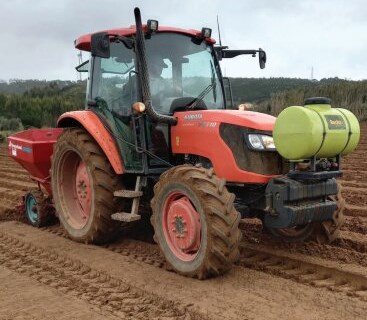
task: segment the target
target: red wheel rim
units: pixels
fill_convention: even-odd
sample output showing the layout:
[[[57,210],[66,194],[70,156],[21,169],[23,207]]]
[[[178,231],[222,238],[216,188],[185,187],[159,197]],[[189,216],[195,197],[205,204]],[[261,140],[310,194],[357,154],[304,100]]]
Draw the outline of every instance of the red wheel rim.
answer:
[[[60,192],[60,196],[64,210],[63,210],[68,224],[75,229],[82,229],[88,223],[90,216],[92,200],[92,191],[90,177],[85,163],[76,152],[69,151],[65,156],[60,169],[61,175]]]
[[[167,197],[163,207],[163,216],[162,218],[163,230],[166,241],[170,249],[175,256],[181,260],[186,262],[194,260],[197,255],[200,248],[201,240],[201,228],[200,215],[186,195],[180,192],[173,192]]]

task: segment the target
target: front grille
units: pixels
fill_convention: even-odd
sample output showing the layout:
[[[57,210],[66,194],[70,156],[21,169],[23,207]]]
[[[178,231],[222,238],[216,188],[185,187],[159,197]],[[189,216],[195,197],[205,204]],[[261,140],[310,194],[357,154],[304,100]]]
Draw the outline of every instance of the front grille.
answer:
[[[266,175],[278,175],[288,173],[288,166],[282,158],[277,152],[265,151],[254,151],[249,149],[246,144],[245,138],[245,134],[254,132],[258,133],[260,131],[249,128],[225,123],[221,123],[220,128],[220,135],[221,137],[231,150],[237,165],[241,169],[250,172]]]

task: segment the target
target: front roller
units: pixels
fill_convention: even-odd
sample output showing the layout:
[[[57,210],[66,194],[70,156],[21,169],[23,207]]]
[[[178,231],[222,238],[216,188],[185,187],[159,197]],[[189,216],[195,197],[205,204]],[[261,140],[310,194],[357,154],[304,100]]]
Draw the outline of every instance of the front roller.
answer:
[[[321,222],[312,222],[302,225],[291,228],[275,229],[277,228],[268,228],[271,234],[285,242],[295,242],[307,240],[311,240],[315,241],[320,244],[327,244],[331,243],[336,240],[339,236],[339,231],[342,226],[344,222],[344,217],[343,213],[345,205],[345,200],[342,198],[340,190],[337,195],[333,196],[329,198],[337,203],[337,208],[334,213],[332,220],[329,220]]]
[[[108,160],[101,149],[96,143],[94,139],[82,128],[71,128],[64,131],[55,144],[52,162],[52,186],[54,202],[61,223],[71,238],[76,241],[88,243],[102,243],[108,241],[116,234],[119,224],[111,219],[111,214],[117,212],[121,207],[120,200],[113,195],[114,191],[118,189],[119,183]]]
[[[340,233],[339,231],[343,224],[345,219],[344,217],[345,201],[342,195],[342,187],[340,181],[338,184],[338,191],[336,195],[329,196],[329,199],[336,202],[337,206],[336,210],[335,210],[333,215],[332,220],[330,220],[319,223],[313,234],[316,241],[321,244],[331,243],[338,238]]]
[[[183,165],[172,168],[161,175],[159,182],[154,186],[154,196],[151,202],[153,213],[151,219],[155,232],[154,239],[159,245],[168,265],[178,273],[187,276],[202,279],[222,274],[228,271],[239,256],[239,245],[242,235],[238,227],[240,216],[233,206],[234,195],[227,191],[224,180],[219,179],[213,172],[213,168],[208,170],[201,167],[194,167],[190,165]]]
[[[270,182],[267,189],[268,208],[269,212],[264,217],[263,222],[266,229],[277,238],[286,242],[291,242],[302,241],[307,239],[316,241],[320,244],[325,244],[330,243],[338,238],[339,232],[344,220],[343,214],[345,203],[341,193],[341,185],[333,179],[306,184],[286,178],[277,178]],[[282,225],[290,225],[286,227],[279,227]]]

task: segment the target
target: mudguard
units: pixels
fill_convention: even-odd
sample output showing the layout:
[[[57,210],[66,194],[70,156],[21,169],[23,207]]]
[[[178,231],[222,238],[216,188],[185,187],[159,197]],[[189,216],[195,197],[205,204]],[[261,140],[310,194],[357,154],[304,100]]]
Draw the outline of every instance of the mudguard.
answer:
[[[114,170],[116,174],[120,174],[124,173],[125,169],[116,144],[110,133],[106,128],[102,122],[94,112],[86,110],[78,111],[67,112],[60,116],[57,124],[60,128],[81,126],[94,138],[105,154]]]

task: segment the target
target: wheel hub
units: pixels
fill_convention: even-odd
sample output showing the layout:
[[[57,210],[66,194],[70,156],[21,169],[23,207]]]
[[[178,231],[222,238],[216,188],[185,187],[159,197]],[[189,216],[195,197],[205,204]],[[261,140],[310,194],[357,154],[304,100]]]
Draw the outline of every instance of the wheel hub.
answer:
[[[182,216],[177,216],[174,221],[175,229],[175,230],[177,234],[176,236],[178,237],[183,236],[183,233],[186,232],[186,228],[185,227],[186,223],[182,218]]]
[[[77,198],[82,209],[82,218],[86,220],[89,218],[91,206],[91,189],[90,182],[87,170],[85,163],[81,161],[78,166],[76,172],[76,177],[75,181],[76,187]]]
[[[200,234],[201,228],[200,217],[188,198],[185,195],[184,197],[171,201],[167,214],[169,239],[174,247],[184,253],[189,254],[196,253],[200,246]]]

